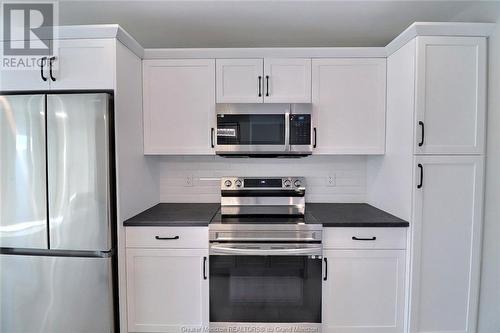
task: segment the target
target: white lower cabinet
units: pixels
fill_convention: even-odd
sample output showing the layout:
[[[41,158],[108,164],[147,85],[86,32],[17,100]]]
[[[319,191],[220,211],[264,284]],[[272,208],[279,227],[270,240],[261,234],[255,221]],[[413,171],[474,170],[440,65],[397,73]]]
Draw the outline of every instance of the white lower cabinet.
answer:
[[[324,267],[322,311],[322,333],[404,333],[406,263],[406,228],[324,228]]]
[[[209,293],[208,272],[208,249],[150,249],[128,248],[126,252],[127,278],[127,304],[128,332],[203,332],[209,321],[209,306],[208,297]]]
[[[410,333],[436,332],[473,333],[476,329],[478,301],[479,296],[483,194],[484,158],[473,156],[417,156],[415,160],[415,186],[413,215],[411,297]]]

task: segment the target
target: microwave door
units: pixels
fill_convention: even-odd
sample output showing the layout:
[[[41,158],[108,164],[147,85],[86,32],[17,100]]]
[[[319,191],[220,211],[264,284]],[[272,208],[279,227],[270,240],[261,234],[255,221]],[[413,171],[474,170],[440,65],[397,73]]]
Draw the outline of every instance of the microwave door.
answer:
[[[283,114],[219,114],[217,117],[217,153],[236,154],[258,154],[281,153],[285,152],[287,148],[287,143],[286,133],[288,128],[287,123],[287,117]]]

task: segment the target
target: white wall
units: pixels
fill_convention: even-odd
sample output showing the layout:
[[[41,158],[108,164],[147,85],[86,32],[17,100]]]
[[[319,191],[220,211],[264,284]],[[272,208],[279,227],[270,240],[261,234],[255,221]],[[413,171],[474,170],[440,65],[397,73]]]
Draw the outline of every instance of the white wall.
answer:
[[[489,40],[489,83],[487,135],[486,178],[485,209],[482,268],[478,333],[500,333],[500,327],[500,204],[500,80],[500,17],[495,33]]]
[[[364,202],[366,194],[366,158],[362,156],[312,156],[305,158],[271,159],[225,158],[213,156],[174,156],[170,157],[159,157],[160,165],[160,202],[220,202],[220,177],[225,176],[305,176],[307,181],[306,199],[310,202]],[[327,180],[329,176],[335,176],[336,186],[327,186]],[[187,177],[192,177],[192,186],[186,186]]]

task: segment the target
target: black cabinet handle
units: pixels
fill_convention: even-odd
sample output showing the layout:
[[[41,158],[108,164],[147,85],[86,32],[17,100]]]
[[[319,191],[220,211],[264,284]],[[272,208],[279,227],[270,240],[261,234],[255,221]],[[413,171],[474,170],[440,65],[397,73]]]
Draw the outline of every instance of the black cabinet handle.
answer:
[[[214,148],[215,147],[214,142],[214,129],[212,126],[211,131],[211,148]]]
[[[42,57],[41,60],[40,64],[40,68],[41,72],[40,72],[42,80],[45,81],[47,81],[47,79],[44,75],[44,68],[45,62],[47,58],[48,57]]]
[[[181,237],[178,236],[170,237],[165,237],[155,236],[155,239],[160,240],[177,240]]]
[[[418,185],[417,186],[418,189],[422,188],[423,184],[424,173],[423,172],[423,165],[419,163],[418,166],[420,169],[420,181]]]
[[[203,279],[206,280],[207,278],[206,271],[206,267],[207,257],[203,257]]]
[[[50,58],[49,59],[49,74],[52,81],[56,81],[55,77],[53,75],[52,67],[53,61],[57,58],[54,56]]]
[[[372,241],[376,240],[376,239],[375,235],[374,237],[366,238],[362,238],[354,236],[353,235],[352,240],[363,241]]]
[[[425,131],[424,122],[420,121],[418,123],[421,127],[421,140],[418,144],[419,147],[423,146],[424,142]]]
[[[270,76],[266,75],[266,97],[270,96],[269,95],[269,77]]]
[[[262,76],[258,76],[258,97],[262,97],[261,86]]]
[[[313,148],[316,148],[317,146],[317,130],[315,126],[313,129],[314,139]]]
[[[324,281],[327,281],[328,275],[328,267],[327,258],[324,258],[325,268],[325,274],[323,278]]]

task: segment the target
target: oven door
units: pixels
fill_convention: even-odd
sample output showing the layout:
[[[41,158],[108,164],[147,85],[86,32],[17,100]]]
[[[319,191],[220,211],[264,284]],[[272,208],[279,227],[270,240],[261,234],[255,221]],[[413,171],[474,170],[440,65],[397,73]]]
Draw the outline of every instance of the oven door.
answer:
[[[240,244],[221,243],[210,245],[210,318],[211,326],[224,323],[255,323],[263,324],[270,323],[276,324],[285,323],[306,323],[317,324],[321,323],[321,301],[322,275],[321,244],[294,244],[246,243]]]
[[[216,153],[220,155],[236,155],[240,154],[244,155],[251,154],[282,154],[288,150],[288,117],[284,114],[218,114],[217,119],[216,142]]]

